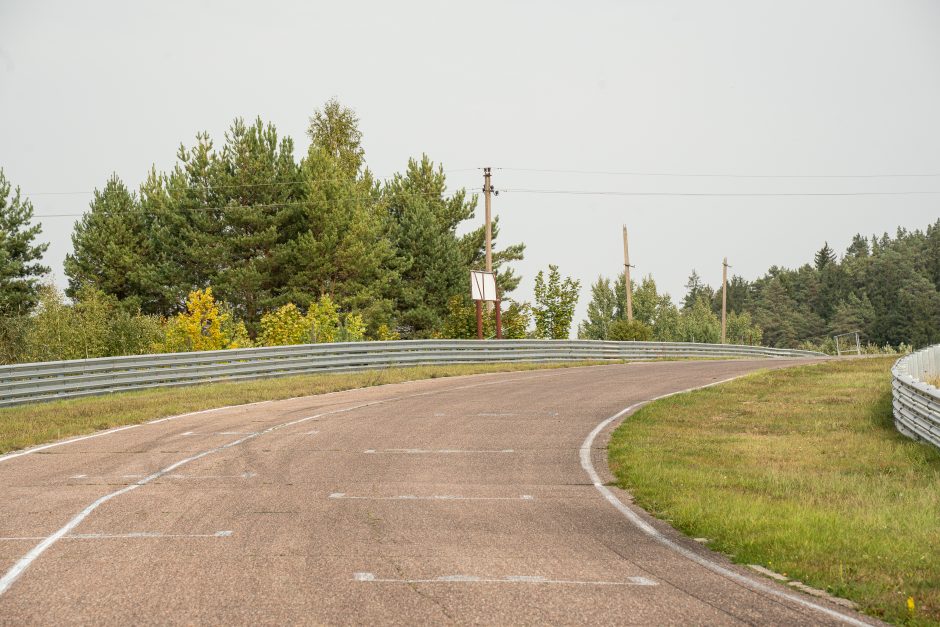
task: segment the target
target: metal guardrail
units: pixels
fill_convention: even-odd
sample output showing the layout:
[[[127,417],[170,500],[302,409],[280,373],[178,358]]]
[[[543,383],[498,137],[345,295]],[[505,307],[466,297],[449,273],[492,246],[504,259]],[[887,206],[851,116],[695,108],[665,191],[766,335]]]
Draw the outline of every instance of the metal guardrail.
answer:
[[[940,376],[940,344],[918,351],[898,360],[892,368],[893,406],[894,423],[898,431],[908,437],[929,442],[935,446],[940,447],[940,390],[924,380]]]
[[[621,342],[584,340],[412,340],[402,341],[317,344],[133,356],[19,364],[0,366],[0,406],[4,406],[157,387],[175,386],[217,381],[231,381],[322,372],[354,371],[399,366],[517,361],[534,362],[589,360],[643,360],[669,358],[784,357],[824,357],[822,353],[751,346],[686,343]]]

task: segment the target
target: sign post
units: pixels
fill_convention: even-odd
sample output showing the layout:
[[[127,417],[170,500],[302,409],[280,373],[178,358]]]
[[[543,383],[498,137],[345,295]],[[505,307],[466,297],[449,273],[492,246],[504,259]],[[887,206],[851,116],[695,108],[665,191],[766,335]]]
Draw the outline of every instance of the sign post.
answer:
[[[483,302],[493,302],[497,304],[496,319],[496,337],[500,340],[502,336],[501,325],[501,313],[499,309],[500,305],[497,293],[495,278],[495,273],[491,272],[471,270],[471,297],[476,303],[477,331],[477,339],[483,339],[483,322],[482,318]]]

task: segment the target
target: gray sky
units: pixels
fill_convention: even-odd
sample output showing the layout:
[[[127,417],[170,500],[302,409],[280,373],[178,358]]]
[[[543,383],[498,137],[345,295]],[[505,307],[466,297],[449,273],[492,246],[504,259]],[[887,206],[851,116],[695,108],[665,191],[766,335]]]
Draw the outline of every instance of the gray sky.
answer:
[[[443,163],[453,186],[482,186],[477,166],[493,165],[496,188],[686,193],[902,192],[940,190],[940,4],[934,1],[634,2],[315,3],[311,2],[56,2],[0,0],[0,168],[33,199],[37,214],[76,213],[86,209],[90,194],[45,194],[88,191],[103,185],[112,170],[136,188],[152,164],[168,170],[180,142],[191,144],[196,131],[208,130],[218,143],[233,117],[261,115],[305,150],[308,115],[333,95],[359,112],[369,166],[380,176],[390,175],[422,152]],[[660,286],[679,300],[692,267],[713,285],[720,284],[721,257],[727,255],[735,273],[754,279],[773,264],[791,266],[806,262],[826,239],[841,253],[853,235],[923,227],[940,217],[940,195],[826,196],[649,196],[537,194],[506,191],[493,204],[503,226],[502,242],[527,242],[520,297],[530,299],[535,272],[553,262],[584,283],[577,319],[584,317],[591,280],[622,270],[621,223],[631,229],[631,255],[638,274],[653,273]],[[525,172],[513,169],[760,175],[937,174],[932,177],[852,178],[726,178]],[[46,259],[59,283],[74,218],[47,218],[42,237],[52,242]]]

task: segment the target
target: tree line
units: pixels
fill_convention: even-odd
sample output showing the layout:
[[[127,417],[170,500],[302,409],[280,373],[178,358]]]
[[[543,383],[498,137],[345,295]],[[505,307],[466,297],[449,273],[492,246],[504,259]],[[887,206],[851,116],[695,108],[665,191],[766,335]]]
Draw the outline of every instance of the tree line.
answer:
[[[863,343],[876,347],[919,347],[940,342],[940,219],[923,230],[898,229],[894,237],[887,235],[866,237],[858,233],[841,257],[825,242],[811,261],[793,270],[773,265],[765,274],[752,282],[734,275],[727,284],[728,342],[791,348],[804,348],[834,352],[833,335],[858,332]],[[633,296],[635,324],[625,323],[625,288],[622,274],[613,282],[601,276],[592,286],[587,318],[578,329],[580,337],[602,339],[653,339],[665,341],[716,341],[720,338],[721,286],[711,287],[693,270],[688,280],[684,299],[676,305],[668,295],[660,294],[651,275],[634,284]]]
[[[176,164],[166,173],[152,168],[135,190],[113,174],[95,192],[87,210],[75,225],[64,268],[68,283],[64,296],[47,282],[48,269],[40,262],[49,244],[40,243],[31,202],[0,173],[0,360],[5,362],[358,339],[469,338],[476,336],[475,308],[468,294],[469,270],[483,267],[485,233],[482,225],[457,235],[475,215],[477,197],[463,189],[448,190],[444,169],[425,155],[409,160],[404,171],[380,182],[367,166],[356,112],[331,99],[309,119],[307,151],[297,160],[293,141],[259,118],[249,124],[236,118],[218,145],[204,132],[178,150]],[[898,230],[895,237],[857,235],[841,258],[826,243],[810,262],[794,270],[774,266],[753,282],[734,275],[728,285],[728,342],[831,350],[831,335],[859,330],[865,342],[877,345],[923,345],[940,341],[940,220],[921,231]],[[717,342],[720,338],[721,289],[706,285],[693,270],[680,303],[660,291],[651,275],[633,283],[634,321],[626,321],[624,277],[600,278],[591,286],[587,318],[578,325],[578,337],[593,339]],[[568,338],[581,285],[552,265],[536,276],[532,303],[512,297],[521,280],[511,265],[524,257],[523,243],[495,247],[493,261],[504,300],[504,337]],[[493,315],[487,312],[483,327],[488,337],[495,335]],[[493,225],[494,244],[500,239],[498,218]]]
[[[0,357],[4,362],[91,357],[134,353],[362,339],[373,340],[476,336],[475,308],[469,298],[469,270],[483,267],[485,228],[460,229],[475,216],[477,197],[463,189],[449,191],[443,167],[425,155],[409,160],[404,171],[380,182],[367,167],[357,115],[333,99],[312,115],[307,133],[310,146],[297,161],[293,141],[259,118],[250,124],[236,118],[218,146],[207,133],[197,134],[193,145],[180,145],[175,166],[165,173],[152,168],[138,189],[129,188],[115,173],[95,192],[88,208],[73,228],[72,248],[63,265],[68,284],[63,296],[44,278],[50,270],[39,262],[48,245],[36,242],[42,228],[33,222],[33,205],[0,173]],[[505,337],[568,337],[580,284],[562,277],[554,265],[537,281],[545,290],[531,303],[511,298],[521,279],[510,265],[524,257],[524,244],[499,245],[499,218],[493,223],[493,265],[504,301],[503,324]],[[494,335],[494,316],[486,314],[486,334]]]

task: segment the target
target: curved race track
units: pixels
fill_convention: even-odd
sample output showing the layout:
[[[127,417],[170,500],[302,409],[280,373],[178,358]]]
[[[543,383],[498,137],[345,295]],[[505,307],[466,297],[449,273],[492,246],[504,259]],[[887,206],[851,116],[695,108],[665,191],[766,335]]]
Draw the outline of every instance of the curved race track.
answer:
[[[624,492],[607,487],[606,438],[617,419],[601,424],[628,406],[665,394],[712,383],[765,367],[783,367],[800,361],[765,360],[634,364],[429,380],[189,414],[0,458],[0,623],[277,623],[378,623],[861,624],[871,620],[748,574],[631,507]]]

